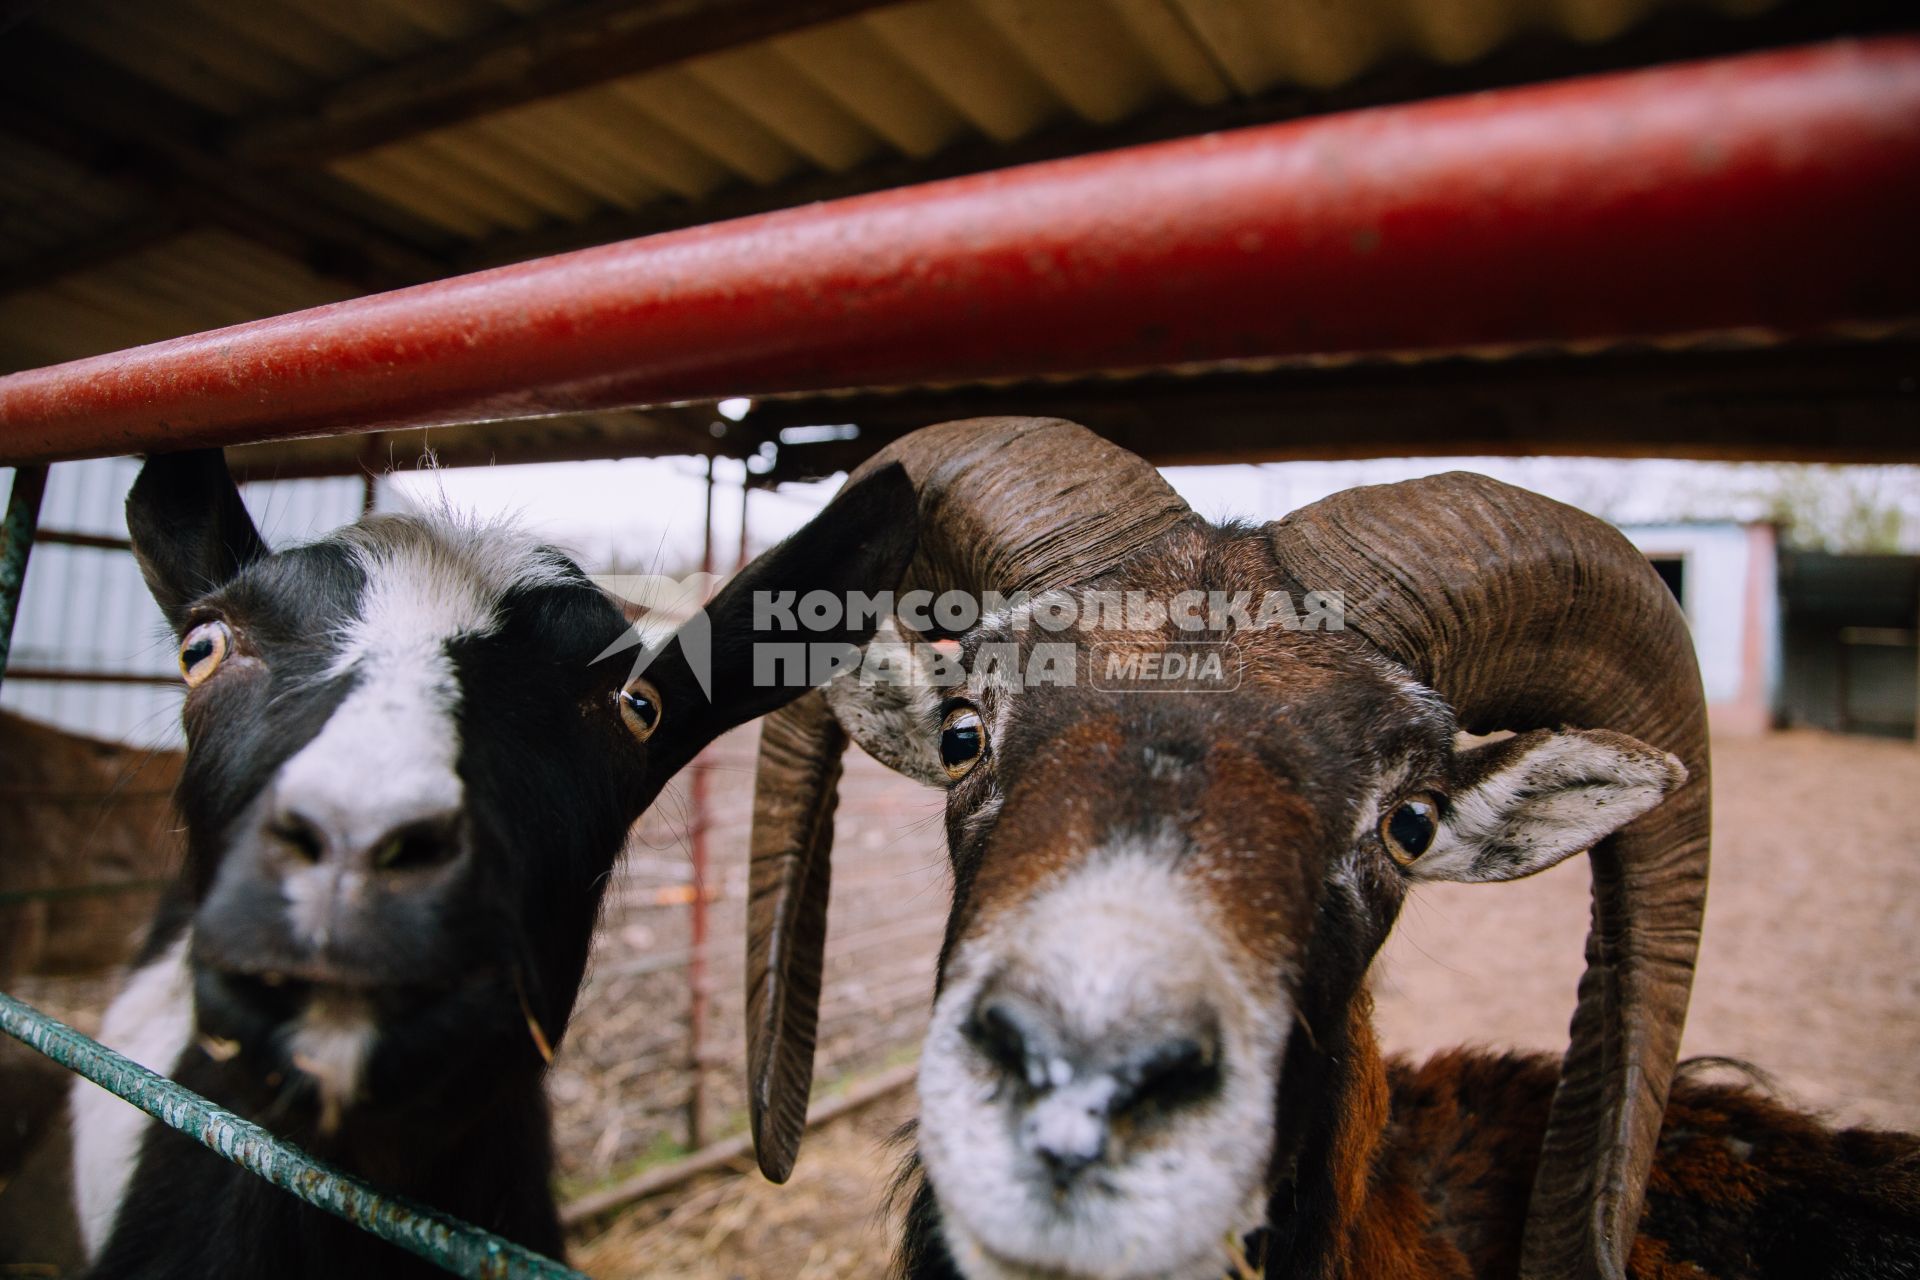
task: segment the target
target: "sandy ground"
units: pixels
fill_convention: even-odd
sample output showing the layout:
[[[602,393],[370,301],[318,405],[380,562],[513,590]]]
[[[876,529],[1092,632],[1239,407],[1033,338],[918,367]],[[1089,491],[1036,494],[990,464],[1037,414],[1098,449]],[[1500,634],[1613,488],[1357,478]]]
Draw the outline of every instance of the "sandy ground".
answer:
[[[1910,743],[1798,732],[1715,742],[1714,857],[1707,917],[1683,1053],[1743,1058],[1766,1070],[1795,1100],[1850,1122],[1920,1130],[1920,820],[1920,752]],[[1580,972],[1588,909],[1586,866],[1576,860],[1533,879],[1506,885],[1426,887],[1415,897],[1374,966],[1378,1021],[1388,1049],[1418,1054],[1466,1041],[1561,1050]]]
[[[1708,918],[1685,1051],[1747,1058],[1770,1072],[1790,1097],[1846,1122],[1920,1129],[1920,821],[1920,750],[1907,743],[1794,733],[1715,743],[1716,854]],[[686,1277],[692,1280],[820,1280],[881,1275],[892,1243],[885,1194],[901,1153],[886,1137],[912,1110],[911,1092],[901,1092],[862,1114],[810,1136],[792,1182],[776,1188],[745,1168],[644,1205],[576,1243],[574,1261],[597,1277]],[[1512,885],[1431,887],[1411,903],[1375,969],[1379,1021],[1388,1049],[1416,1055],[1463,1042],[1561,1049],[1579,970],[1587,915],[1586,869],[1578,862]]]

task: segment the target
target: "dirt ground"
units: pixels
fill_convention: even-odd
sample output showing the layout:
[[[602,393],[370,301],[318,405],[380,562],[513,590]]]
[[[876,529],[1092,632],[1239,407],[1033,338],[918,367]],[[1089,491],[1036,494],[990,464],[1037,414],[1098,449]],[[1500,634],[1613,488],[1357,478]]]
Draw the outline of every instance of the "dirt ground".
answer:
[[[1746,1059],[1767,1070],[1790,1098],[1845,1122],[1920,1128],[1920,799],[1920,749],[1908,743],[1800,732],[1715,742],[1715,860],[1706,931],[1684,1051]],[[648,821],[622,869],[597,947],[594,972],[552,1078],[563,1199],[673,1158],[684,1145],[689,1083],[686,1005],[688,782],[683,778]],[[810,1136],[790,1184],[774,1188],[744,1162],[575,1233],[573,1261],[602,1280],[821,1280],[882,1275],[893,1235],[885,1194],[903,1151],[886,1139],[913,1111],[910,1088]],[[1531,880],[1508,885],[1426,887],[1409,904],[1373,975],[1379,1022],[1388,1049],[1414,1055],[1469,1042],[1560,1051],[1579,973],[1588,907],[1585,866],[1577,860]],[[854,753],[842,791],[819,1080],[844,1082],[868,1077],[911,1056],[924,1023],[947,888],[936,793],[907,783]],[[740,945],[754,731],[731,734],[709,760],[712,938],[704,984],[711,994],[699,1095],[709,1141],[743,1125]],[[96,1026],[110,979],[23,979],[17,993],[88,1030]]]
[[[893,1139],[897,1128],[913,1114],[913,1091],[909,1088],[808,1136],[792,1178],[783,1187],[770,1184],[743,1160],[737,1172],[715,1176],[674,1195],[641,1205],[600,1232],[580,1237],[569,1259],[574,1266],[601,1280],[626,1277],[684,1280],[833,1280],[884,1275],[896,1233],[888,1193],[905,1148]]]
[[[1745,1058],[1767,1070],[1789,1097],[1845,1122],[1920,1129],[1920,826],[1912,812],[1920,791],[1920,752],[1913,744],[1798,732],[1715,742],[1715,862],[1703,951],[1684,1051]],[[810,1136],[791,1183],[775,1188],[745,1167],[643,1205],[577,1239],[573,1261],[594,1276],[702,1280],[821,1280],[882,1275],[892,1239],[885,1194],[902,1152],[886,1138],[911,1113],[912,1093],[904,1090],[863,1113]],[[1514,885],[1428,887],[1409,906],[1374,971],[1379,1021],[1388,1050],[1416,1055],[1470,1041],[1561,1050],[1580,967],[1588,907],[1585,868],[1578,861]]]

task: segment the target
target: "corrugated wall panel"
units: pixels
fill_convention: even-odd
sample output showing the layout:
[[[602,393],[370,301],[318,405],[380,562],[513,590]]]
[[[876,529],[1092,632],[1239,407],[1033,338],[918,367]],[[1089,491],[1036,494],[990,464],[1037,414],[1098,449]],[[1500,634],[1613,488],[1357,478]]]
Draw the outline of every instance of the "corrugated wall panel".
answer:
[[[128,552],[42,543],[32,553],[14,633],[12,666],[173,675],[177,670],[173,639]],[[126,685],[10,680],[0,687],[0,705],[73,731],[143,746],[178,745],[179,688],[171,685]],[[125,538],[124,502],[141,464],[136,459],[123,458],[59,464],[51,468],[40,522],[45,529]],[[363,488],[357,478],[248,483],[242,497],[270,545],[281,546],[324,534],[358,517]],[[9,491],[13,472],[0,468],[0,492]]]
[[[71,667],[106,671],[172,673],[174,662],[163,619],[148,594],[130,554],[42,543],[32,554],[15,630],[11,664],[24,667]],[[153,745],[174,740],[179,692],[164,686],[105,686],[8,680],[0,699],[7,707],[77,732]],[[139,468],[130,458],[57,465],[51,469],[41,519],[44,528],[125,537],[124,496]]]
[[[38,289],[0,299],[0,369],[11,371],[56,362],[78,351],[117,349],[140,342],[137,336],[129,338],[123,322],[105,320],[52,289]]]
[[[476,34],[546,7],[548,0],[407,0],[399,5],[370,0],[282,0],[272,5],[221,0],[143,0],[135,5],[113,0],[69,0],[43,9],[43,21],[63,35],[188,100],[226,114],[299,98],[379,65]]]
[[[276,256],[259,251],[237,239],[209,234],[182,238],[169,253],[139,255],[114,274],[110,287],[123,287],[153,300],[156,306],[169,297],[194,296],[210,311],[219,311],[225,323],[240,323],[261,313],[260,309],[297,297],[310,306],[339,297],[339,291],[286,288],[292,267]]]
[[[153,297],[135,283],[144,253],[112,265],[67,278],[45,291],[93,314],[125,333],[142,334],[141,341],[152,341],[188,321],[191,315],[218,313],[218,306],[202,309],[198,299],[191,310],[184,300]],[[17,297],[6,301],[5,310],[12,311],[19,302]]]

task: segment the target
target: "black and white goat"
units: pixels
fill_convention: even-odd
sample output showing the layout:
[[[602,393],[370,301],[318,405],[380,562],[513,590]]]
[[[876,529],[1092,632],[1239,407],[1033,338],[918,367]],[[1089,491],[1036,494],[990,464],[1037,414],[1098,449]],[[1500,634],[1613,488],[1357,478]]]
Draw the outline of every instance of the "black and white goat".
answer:
[[[883,449],[875,464],[904,463],[921,494],[920,548],[902,588],[1011,598],[961,635],[960,678],[904,685],[852,673],[773,715],[762,730],[750,961],[750,1096],[762,1167],[783,1178],[802,1130],[824,922],[833,766],[846,734],[905,773],[944,787],[954,894],[920,1074],[920,1120],[904,1264],[913,1280],[1212,1280],[1223,1275],[1326,1280],[1920,1277],[1920,1138],[1831,1130],[1754,1092],[1674,1076],[1705,892],[1709,819],[1705,707],[1684,617],[1638,551],[1598,519],[1483,477],[1458,474],[1339,494],[1268,525],[1214,525],[1193,514],[1147,463],[1066,422],[1000,418],[927,428]],[[1365,973],[1408,896],[1423,881],[1499,882],[1530,874],[1589,850],[1594,922],[1564,1061],[1522,1055],[1446,1055],[1420,1066],[1384,1062],[1375,1044]],[[1315,590],[1344,600],[1343,628],[1287,625]],[[1456,730],[1516,736],[1459,749]]]
[[[912,548],[912,495],[897,471],[845,493],[798,535],[754,562],[709,607],[712,700],[702,690],[691,648],[672,642],[634,679],[632,654],[602,658],[628,628],[621,611],[564,556],[511,529],[414,516],[371,516],[325,539],[272,554],[261,540],[217,451],[150,460],[127,502],[132,542],[150,588],[179,638],[188,750],[178,798],[189,842],[185,869],[104,1024],[103,1039],[127,1055],[385,1188],[453,1214],[541,1252],[560,1254],[543,1075],[575,1002],[604,889],[629,827],[669,778],[719,732],[769,710],[798,690],[754,686],[747,665],[753,591],[837,589],[897,573]],[[437,1274],[432,1268],[256,1179],[83,1081],[73,1092],[76,1203],[94,1277],[323,1277]]]

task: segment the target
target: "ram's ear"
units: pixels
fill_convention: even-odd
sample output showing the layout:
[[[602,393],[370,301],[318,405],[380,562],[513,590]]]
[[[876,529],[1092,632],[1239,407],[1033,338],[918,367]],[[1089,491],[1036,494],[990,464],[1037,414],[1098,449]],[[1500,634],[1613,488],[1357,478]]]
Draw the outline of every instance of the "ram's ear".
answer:
[[[1433,844],[1407,868],[1416,879],[1476,882],[1512,880],[1539,872],[1593,845],[1650,810],[1686,780],[1686,769],[1676,757],[1618,733],[1588,730],[1534,731],[1461,753],[1457,759],[1454,783]]]
[[[128,495],[126,513],[134,554],[153,597],[177,633],[183,631],[189,606],[198,598],[224,585],[246,565],[269,554],[243,503],[220,450],[212,448],[150,457]]]
[[[939,758],[936,720],[943,691],[929,645],[906,639],[891,617],[876,632],[858,669],[838,675],[822,689],[835,719],[854,741],[881,763],[925,785],[946,786],[948,778]]]
[[[677,705],[691,710],[684,718],[668,717],[654,747],[670,763],[688,757],[724,731],[787,704],[808,690],[810,674],[824,672],[821,657],[851,656],[872,637],[879,615],[871,609],[848,607],[856,593],[868,598],[891,592],[904,573],[916,547],[917,497],[904,468],[894,463],[847,486],[804,527],[745,567],[707,604],[700,618],[682,627],[645,674]],[[821,592],[838,606],[818,628],[795,629],[811,616],[796,603]]]

